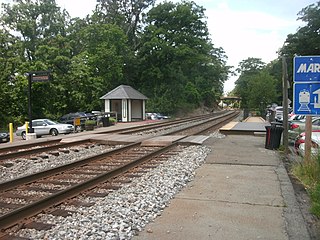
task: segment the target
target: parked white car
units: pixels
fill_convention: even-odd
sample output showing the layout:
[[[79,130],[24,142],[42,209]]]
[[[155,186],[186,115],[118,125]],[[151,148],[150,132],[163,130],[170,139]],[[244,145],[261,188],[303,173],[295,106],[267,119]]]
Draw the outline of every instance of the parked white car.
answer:
[[[40,137],[44,135],[50,135],[55,136],[59,134],[67,134],[73,132],[74,132],[74,126],[70,124],[65,124],[56,122],[49,119],[34,119],[36,120],[32,120],[32,127],[37,137]],[[16,135],[22,137],[22,139],[26,139],[26,126],[25,124],[22,126],[17,128]]]
[[[320,140],[320,132],[312,132],[311,137],[311,155],[313,156],[317,156],[319,154]],[[300,139],[300,144],[298,146],[298,150],[297,150],[299,155],[304,156],[305,154],[305,135],[303,135]]]

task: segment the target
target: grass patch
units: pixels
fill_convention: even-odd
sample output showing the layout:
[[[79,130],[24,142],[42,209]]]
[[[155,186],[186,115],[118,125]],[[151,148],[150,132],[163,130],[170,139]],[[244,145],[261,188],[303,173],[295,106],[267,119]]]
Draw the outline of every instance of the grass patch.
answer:
[[[312,203],[312,205],[311,212],[318,217],[320,217],[320,154],[317,156],[313,156],[311,161],[308,163],[304,162],[302,163],[298,163],[294,166],[293,167],[292,171],[295,176],[300,180],[307,190],[310,196]]]

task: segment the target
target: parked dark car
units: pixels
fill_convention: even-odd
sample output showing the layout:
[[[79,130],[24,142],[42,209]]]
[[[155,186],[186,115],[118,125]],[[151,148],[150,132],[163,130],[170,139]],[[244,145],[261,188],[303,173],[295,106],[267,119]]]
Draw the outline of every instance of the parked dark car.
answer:
[[[75,113],[70,113],[62,116],[59,120],[59,122],[69,124],[75,125],[75,119],[79,118],[80,120],[80,126],[76,126],[76,130],[84,130],[85,126],[85,121],[87,120],[87,116],[83,113],[77,112]]]
[[[10,137],[9,133],[4,132],[0,132],[0,143],[10,142],[8,141],[10,141]]]
[[[97,120],[97,116],[94,114],[90,112],[85,112],[85,117],[86,115],[87,119],[92,120]]]
[[[95,115],[91,113],[87,112],[77,112],[75,113],[70,113],[62,116],[59,120],[59,122],[64,123],[75,125],[75,119],[79,118],[80,120],[80,126],[78,126],[77,125],[76,130],[84,130],[85,128],[85,124],[86,120],[95,120],[97,119]]]

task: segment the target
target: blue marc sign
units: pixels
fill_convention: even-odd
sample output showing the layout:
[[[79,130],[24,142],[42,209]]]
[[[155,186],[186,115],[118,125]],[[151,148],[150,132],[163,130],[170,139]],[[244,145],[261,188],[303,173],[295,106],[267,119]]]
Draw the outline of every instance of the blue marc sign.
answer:
[[[320,56],[304,56],[302,57],[295,57],[294,60],[294,82],[311,82],[309,81],[316,82],[320,81]]]
[[[293,77],[294,83],[294,94],[293,109],[295,114],[308,115],[320,115],[320,56],[300,56],[294,58],[294,73]]]

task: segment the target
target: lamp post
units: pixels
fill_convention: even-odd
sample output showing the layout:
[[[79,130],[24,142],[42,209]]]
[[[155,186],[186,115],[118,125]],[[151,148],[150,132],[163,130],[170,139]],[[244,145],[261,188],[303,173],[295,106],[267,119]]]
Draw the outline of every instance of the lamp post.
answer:
[[[32,75],[30,72],[26,74],[28,77],[28,110],[29,126],[29,131],[27,132],[32,133],[33,133],[32,122],[32,106],[31,101],[32,93],[31,95],[32,85]]]
[[[51,78],[51,74],[50,76],[51,71],[49,70],[47,71],[39,71],[29,72],[25,74],[28,78],[28,109],[29,127],[29,133],[34,133],[34,130],[32,126],[32,106],[31,102],[32,96],[32,82],[46,82],[50,80]]]

